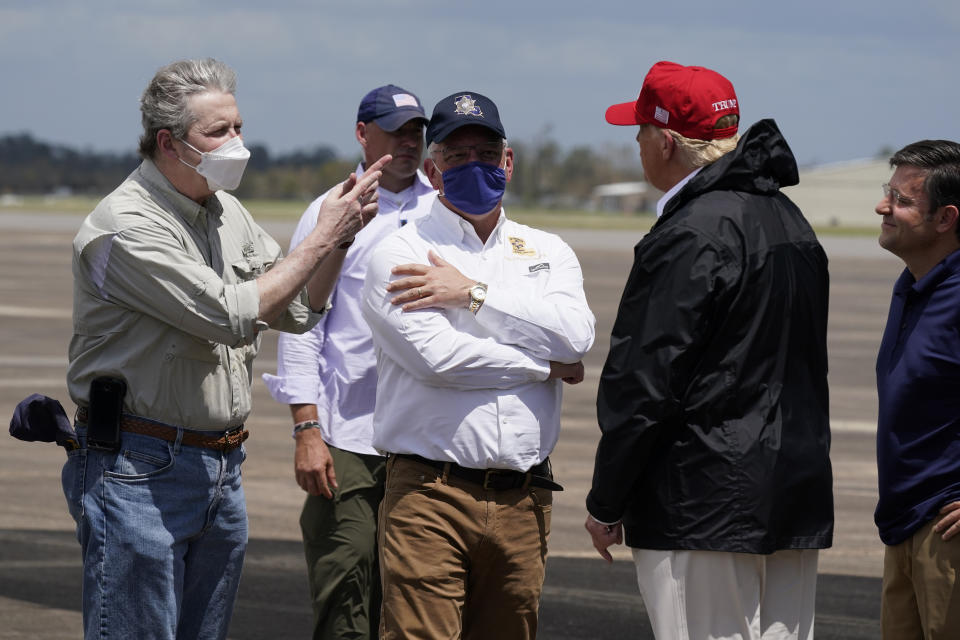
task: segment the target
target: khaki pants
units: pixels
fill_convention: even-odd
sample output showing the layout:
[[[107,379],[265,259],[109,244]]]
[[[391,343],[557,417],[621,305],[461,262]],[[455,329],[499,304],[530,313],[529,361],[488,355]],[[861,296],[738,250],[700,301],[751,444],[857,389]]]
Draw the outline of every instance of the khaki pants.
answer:
[[[960,537],[942,541],[940,534],[933,532],[934,519],[900,544],[886,547],[883,576],[881,626],[883,640],[955,640],[960,638],[960,582],[957,578],[960,567]]]
[[[543,582],[552,504],[552,491],[537,488],[490,491],[412,460],[392,457],[387,464],[386,494],[381,505],[379,535],[383,589],[381,638],[437,640],[451,638],[513,640],[527,640],[536,636],[539,601]]]

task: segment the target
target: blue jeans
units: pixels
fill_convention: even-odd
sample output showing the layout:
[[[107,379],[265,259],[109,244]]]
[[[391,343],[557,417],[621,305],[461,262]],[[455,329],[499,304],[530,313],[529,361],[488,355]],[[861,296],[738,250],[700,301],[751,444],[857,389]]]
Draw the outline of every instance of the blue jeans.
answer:
[[[85,638],[225,639],[239,582],[248,533],[240,467],[246,455],[243,446],[227,453],[179,444],[184,430],[179,429],[177,442],[123,432],[119,452],[108,453],[85,448],[85,427],[77,425],[82,448],[70,452],[61,476],[69,510],[75,521],[83,559],[83,615]]]

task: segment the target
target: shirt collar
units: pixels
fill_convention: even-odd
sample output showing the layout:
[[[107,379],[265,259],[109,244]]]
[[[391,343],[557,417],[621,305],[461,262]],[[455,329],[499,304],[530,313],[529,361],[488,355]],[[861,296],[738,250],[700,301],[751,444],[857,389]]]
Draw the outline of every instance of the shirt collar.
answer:
[[[206,206],[201,205],[178,191],[149,158],[144,159],[139,169],[142,178],[141,183],[149,190],[160,197],[178,214],[188,223],[193,226],[202,228],[205,224],[205,220],[200,220],[208,211],[212,217],[218,217],[223,211],[222,205],[215,194],[208,199]]]
[[[438,198],[433,202],[430,218],[435,221],[443,236],[456,243],[463,243],[466,237],[471,238],[480,243],[478,235],[470,222],[448,208]],[[502,206],[497,222],[489,238],[497,238],[506,220],[505,210]]]
[[[905,269],[895,285],[895,292],[904,293],[911,288],[915,293],[920,294],[928,293],[937,287],[943,280],[956,273],[960,273],[960,250],[955,250],[935,266],[919,280],[915,280],[909,270]]]
[[[693,171],[675,185],[658,200],[656,210],[656,214],[658,218],[662,216],[666,205],[669,201],[672,198],[704,167],[699,167]]]
[[[425,175],[420,169],[418,169],[413,184],[400,192],[393,192],[379,186],[380,197],[389,201],[393,208],[400,209],[407,204],[415,200],[422,195],[434,192],[434,189]],[[356,174],[359,177],[366,170],[362,161],[357,165]]]

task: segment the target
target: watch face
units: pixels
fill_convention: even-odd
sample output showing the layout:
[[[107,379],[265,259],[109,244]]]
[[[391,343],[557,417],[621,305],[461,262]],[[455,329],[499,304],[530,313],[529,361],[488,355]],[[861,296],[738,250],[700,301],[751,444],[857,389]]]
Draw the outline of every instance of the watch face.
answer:
[[[474,300],[479,301],[484,301],[486,294],[486,290],[482,287],[477,287],[471,288],[471,296]]]

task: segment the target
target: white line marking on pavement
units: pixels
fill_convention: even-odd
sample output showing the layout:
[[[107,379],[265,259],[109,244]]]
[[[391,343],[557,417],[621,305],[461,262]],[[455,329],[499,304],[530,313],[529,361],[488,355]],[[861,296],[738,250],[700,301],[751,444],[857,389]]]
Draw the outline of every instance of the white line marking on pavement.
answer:
[[[22,378],[0,379],[0,388],[10,389],[25,388],[23,389],[42,388],[46,388],[54,386],[62,386],[66,384],[65,374],[57,377],[37,378]]]
[[[832,432],[865,433],[875,434],[877,429],[876,422],[870,421],[836,420],[830,422]]]
[[[68,363],[67,356],[14,356],[10,355],[4,356],[0,355],[0,366],[41,368],[48,367],[66,367]]]
[[[65,318],[68,319],[72,318],[72,310],[68,309],[42,308],[0,305],[0,316],[5,317],[15,317],[37,319],[44,318],[61,319]]]

